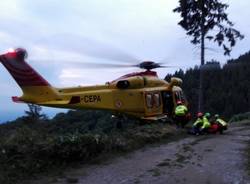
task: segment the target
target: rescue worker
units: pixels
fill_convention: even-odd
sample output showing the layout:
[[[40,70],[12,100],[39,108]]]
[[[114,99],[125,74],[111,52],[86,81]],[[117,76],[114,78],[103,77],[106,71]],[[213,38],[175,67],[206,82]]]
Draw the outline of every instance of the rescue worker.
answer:
[[[177,127],[177,128],[181,127],[182,128],[186,127],[185,126],[188,122],[187,113],[188,115],[188,110],[186,106],[180,101],[177,101],[176,105],[177,103],[177,105],[175,109],[175,119]]]
[[[203,125],[203,119],[202,121],[203,113],[202,112],[198,112],[197,114],[197,118],[195,122],[193,124],[191,132],[192,134],[199,135],[201,133],[200,130],[200,129]]]
[[[203,133],[208,133],[208,131],[211,125],[209,121],[211,115],[209,115],[211,114],[207,112],[206,114],[205,112],[205,114],[202,118],[203,125],[202,126],[200,129],[200,132]]]
[[[220,134],[223,134],[223,131],[226,130],[227,130],[227,123],[223,120],[220,118],[218,114],[216,114],[214,115],[215,121],[215,123],[217,123],[219,127],[219,130]]]

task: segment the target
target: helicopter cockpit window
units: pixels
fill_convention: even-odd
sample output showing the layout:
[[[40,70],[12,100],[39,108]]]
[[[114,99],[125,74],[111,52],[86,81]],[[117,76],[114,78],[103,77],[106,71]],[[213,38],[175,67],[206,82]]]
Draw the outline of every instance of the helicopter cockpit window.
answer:
[[[186,102],[185,97],[182,91],[177,91],[176,93],[175,91],[175,96],[176,102],[179,101],[185,102],[185,100]]]
[[[180,95],[178,90],[176,93],[175,91],[175,100],[177,101],[181,100]]]
[[[185,103],[187,100],[187,99],[183,91],[181,91],[182,99]]]
[[[153,106],[153,102],[152,95],[151,94],[147,94],[146,96],[146,100],[147,106],[148,108],[152,108]]]

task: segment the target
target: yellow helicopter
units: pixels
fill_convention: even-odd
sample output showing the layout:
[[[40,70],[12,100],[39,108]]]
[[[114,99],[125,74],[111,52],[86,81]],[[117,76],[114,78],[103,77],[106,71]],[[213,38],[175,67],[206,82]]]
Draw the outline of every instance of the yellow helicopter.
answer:
[[[27,51],[21,48],[17,48],[4,54],[0,55],[0,61],[12,76],[23,91],[23,95],[20,97],[11,97],[14,102],[32,103],[43,106],[73,109],[90,109],[109,110],[115,113],[120,113],[134,116],[141,119],[150,120],[157,120],[171,117],[177,101],[181,101],[182,103],[187,105],[187,102],[180,86],[182,82],[182,80],[178,78],[173,78],[168,82],[158,78],[157,73],[151,69],[166,67],[152,61],[144,61],[134,66],[146,70],[142,72],[130,73],[103,85],[63,88],[57,88],[53,87],[38,73],[24,60],[27,58]]]

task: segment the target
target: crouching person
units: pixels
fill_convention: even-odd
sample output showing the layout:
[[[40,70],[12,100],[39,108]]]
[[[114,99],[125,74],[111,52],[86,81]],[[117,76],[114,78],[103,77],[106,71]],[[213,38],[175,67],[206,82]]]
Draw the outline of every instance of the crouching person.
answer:
[[[223,131],[226,130],[227,130],[228,126],[226,122],[220,118],[218,114],[215,114],[214,118],[215,116],[215,122],[218,126],[218,131],[219,129],[220,134],[223,134]]]
[[[195,122],[194,122],[192,127],[190,131],[189,132],[190,134],[199,135],[202,133],[200,132],[202,125],[203,127],[203,123],[202,116],[203,118],[203,113],[199,112],[197,114],[197,118]]]
[[[209,121],[210,117],[210,113],[205,113],[205,114],[202,119],[203,123],[202,127],[201,127],[200,131],[202,134],[209,133],[209,131],[208,131],[211,125]]]

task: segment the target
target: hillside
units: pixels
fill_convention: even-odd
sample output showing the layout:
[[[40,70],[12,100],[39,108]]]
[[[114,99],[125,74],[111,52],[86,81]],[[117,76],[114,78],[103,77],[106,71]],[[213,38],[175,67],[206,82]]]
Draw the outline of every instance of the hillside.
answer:
[[[62,170],[72,164],[79,163],[86,163],[103,155],[116,152],[121,153],[130,151],[141,147],[147,144],[167,140],[174,140],[185,137],[187,133],[178,130],[170,123],[157,122],[153,124],[147,124],[141,125],[140,121],[124,116],[122,118],[122,127],[117,128],[117,119],[112,117],[110,112],[102,111],[79,110],[75,111],[71,110],[66,113],[60,113],[50,120],[44,115],[33,116],[32,113],[26,112],[26,116],[21,117],[14,121],[0,125],[0,183],[16,183],[17,180],[35,176],[39,173],[46,173],[52,170]],[[237,59],[228,61],[222,68],[217,62],[211,62],[207,64],[204,71],[205,75],[205,105],[206,111],[222,114],[228,119],[234,115],[249,111],[250,107],[250,84],[249,80],[250,76],[250,52],[241,56]],[[183,88],[187,96],[190,105],[190,109],[194,115],[197,108],[199,67],[195,67],[186,71],[179,70],[173,75],[183,79]],[[249,119],[249,113],[234,116],[233,120]],[[167,75],[166,79],[172,77],[172,75]]]
[[[44,174],[60,172],[69,166],[92,162],[96,160],[101,160],[106,159],[104,156],[111,153],[124,153],[141,147],[147,144],[180,138],[184,135],[181,131],[177,131],[175,127],[165,123],[157,122],[153,124],[147,124],[141,125],[139,121],[125,117],[123,119],[123,125],[118,129],[116,126],[116,119],[111,118],[111,114],[106,112],[98,111],[70,111],[67,113],[61,113],[56,115],[53,119],[49,120],[42,116],[38,119],[30,116],[26,116],[19,118],[15,121],[0,125],[0,183],[16,183],[25,179],[34,177],[38,174]]]

